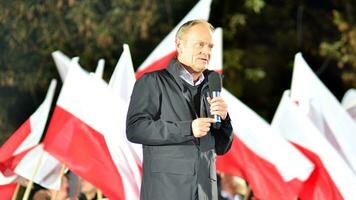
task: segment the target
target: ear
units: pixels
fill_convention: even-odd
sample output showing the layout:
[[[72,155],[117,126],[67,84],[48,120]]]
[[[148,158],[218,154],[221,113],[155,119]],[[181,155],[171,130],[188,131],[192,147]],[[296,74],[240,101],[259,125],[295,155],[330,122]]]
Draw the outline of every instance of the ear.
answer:
[[[176,47],[178,53],[181,53],[182,49],[183,41],[177,38],[175,41]]]

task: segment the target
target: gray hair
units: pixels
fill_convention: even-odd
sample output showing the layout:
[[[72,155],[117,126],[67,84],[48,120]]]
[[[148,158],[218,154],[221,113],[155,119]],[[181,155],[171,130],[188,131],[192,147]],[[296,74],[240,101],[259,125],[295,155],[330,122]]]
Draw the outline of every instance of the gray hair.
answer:
[[[206,20],[200,19],[194,19],[196,20],[191,20],[186,22],[181,26],[180,27],[177,32],[175,38],[178,39],[182,39],[183,35],[192,27],[198,24],[203,24],[208,26],[212,32],[213,32],[215,28],[208,22]]]

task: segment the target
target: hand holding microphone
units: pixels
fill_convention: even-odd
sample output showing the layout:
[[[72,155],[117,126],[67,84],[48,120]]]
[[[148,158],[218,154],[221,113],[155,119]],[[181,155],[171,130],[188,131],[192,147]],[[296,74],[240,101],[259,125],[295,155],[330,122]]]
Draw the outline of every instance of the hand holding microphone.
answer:
[[[222,85],[221,77],[218,73],[214,72],[211,72],[208,77],[210,93],[211,99],[208,96],[208,100],[210,104],[210,111],[214,118],[216,122],[213,125],[214,128],[219,129],[221,124],[221,119],[225,121],[227,114],[227,105],[224,100],[220,96]]]

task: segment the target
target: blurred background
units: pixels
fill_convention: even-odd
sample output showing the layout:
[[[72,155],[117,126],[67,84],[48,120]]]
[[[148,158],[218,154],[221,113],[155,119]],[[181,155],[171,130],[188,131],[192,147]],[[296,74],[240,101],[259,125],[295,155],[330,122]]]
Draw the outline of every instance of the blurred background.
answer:
[[[39,0],[0,0],[0,145],[36,110],[43,100],[51,78],[60,78],[50,53],[58,49],[70,57],[79,56],[81,66],[90,71],[94,71],[99,58],[104,58],[106,62],[105,66],[104,79],[108,80],[122,52],[122,44],[127,43],[130,47],[134,66],[138,67],[156,46],[179,22],[197,2],[197,0],[94,0],[89,1],[69,0],[44,1]],[[356,0],[296,0],[292,1],[274,0],[213,0],[209,20],[214,26],[223,28],[223,53],[224,87],[263,117],[269,122],[273,116],[284,90],[290,87],[294,57],[297,52],[302,52],[304,58],[323,82],[340,101],[348,88],[356,88]]]

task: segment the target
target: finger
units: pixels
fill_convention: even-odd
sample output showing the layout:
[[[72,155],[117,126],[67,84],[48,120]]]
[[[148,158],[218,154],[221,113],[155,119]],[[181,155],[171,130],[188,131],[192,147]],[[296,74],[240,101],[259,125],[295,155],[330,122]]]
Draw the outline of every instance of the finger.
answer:
[[[208,95],[207,100],[210,105],[211,103],[211,99]]]
[[[210,129],[210,127],[201,127],[200,130],[200,132],[205,133],[207,133]]]
[[[200,118],[202,123],[215,123],[215,119],[213,118]]]
[[[219,102],[224,101],[222,98],[223,97],[218,96],[216,98],[215,96],[212,100],[211,98],[211,103]]]

